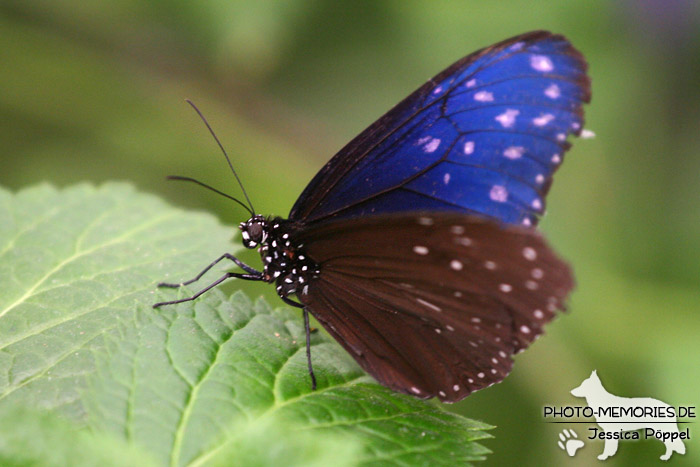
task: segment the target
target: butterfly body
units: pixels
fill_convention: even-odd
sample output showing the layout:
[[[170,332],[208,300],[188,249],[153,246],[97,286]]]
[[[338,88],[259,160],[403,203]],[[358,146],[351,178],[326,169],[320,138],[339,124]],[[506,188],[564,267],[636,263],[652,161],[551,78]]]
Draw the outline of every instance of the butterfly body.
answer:
[[[240,225],[244,247],[259,249],[264,269],[260,272],[226,253],[185,285],[196,280],[221,259],[230,259],[246,273],[230,272],[190,298],[160,303],[155,306],[192,300],[229,277],[275,283],[278,295],[288,304],[302,308],[306,324],[308,369],[315,384],[311,363],[308,317],[311,313],[371,376],[390,388],[422,398],[438,397],[447,403],[460,400],[472,392],[503,380],[512,367],[512,356],[528,347],[564,304],[575,283],[570,267],[551,250],[535,226],[543,212],[553,175],[570,145],[568,135],[579,135],[583,127],[583,104],[590,100],[590,82],[582,55],[562,36],[540,31],[518,36],[469,55],[431,79],[340,150],[311,181],[292,208],[288,219],[255,215]]]

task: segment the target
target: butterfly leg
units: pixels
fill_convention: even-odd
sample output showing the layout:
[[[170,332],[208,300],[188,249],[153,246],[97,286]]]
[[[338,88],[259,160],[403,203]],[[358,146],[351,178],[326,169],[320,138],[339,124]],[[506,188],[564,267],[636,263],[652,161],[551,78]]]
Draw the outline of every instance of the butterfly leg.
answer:
[[[157,287],[166,287],[177,288],[186,285],[188,285],[199,280],[200,278],[219,262],[225,259],[229,259],[248,273],[260,275],[262,273],[244,263],[240,260],[231,254],[225,253],[218,258],[201,271],[196,277],[190,280],[180,283],[159,283]]]
[[[311,344],[310,340],[311,334],[311,328],[310,328],[308,311],[304,307],[303,305],[287,297],[281,297],[284,302],[291,306],[297,307],[303,309],[303,313],[305,329],[306,339],[306,345],[307,363],[309,374],[311,378],[312,384],[312,390],[316,390],[317,385],[315,376],[312,365],[311,358]]]
[[[259,281],[262,280],[262,273],[254,274],[245,274],[228,272],[218,279],[203,289],[199,291],[192,296],[187,298],[177,300],[155,303],[152,308],[157,308],[161,306],[181,303],[195,300],[197,298],[211,289],[215,287],[227,279],[232,277],[247,280]]]

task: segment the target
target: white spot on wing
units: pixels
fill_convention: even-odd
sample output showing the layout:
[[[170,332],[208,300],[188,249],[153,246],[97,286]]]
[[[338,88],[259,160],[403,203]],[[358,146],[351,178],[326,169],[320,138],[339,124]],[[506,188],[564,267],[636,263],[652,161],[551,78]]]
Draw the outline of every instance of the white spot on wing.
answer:
[[[434,224],[434,223],[433,219],[428,217],[420,217],[418,218],[418,222],[420,225],[429,226]]]
[[[523,324],[520,328],[520,331],[524,334],[529,334],[531,331],[529,327],[524,325]]]
[[[521,146],[510,146],[504,150],[503,155],[507,158],[513,160],[521,158],[525,150],[525,148]]]
[[[508,293],[512,291],[512,287],[511,285],[506,283],[503,283],[499,285],[499,290],[504,293]]]
[[[442,86],[440,86],[436,87],[433,91],[433,94],[439,94],[442,90],[443,89]]]
[[[535,249],[531,247],[527,247],[523,248],[522,253],[526,260],[533,261],[537,258],[537,253]]]
[[[417,245],[413,247],[413,251],[417,254],[422,255],[427,255],[429,251],[428,247]]]
[[[552,99],[556,99],[560,97],[561,93],[559,86],[556,84],[551,84],[550,86],[545,89],[544,94],[548,97]]]
[[[420,298],[416,298],[416,301],[421,304],[435,311],[441,312],[442,310],[441,308],[436,305]]]
[[[507,109],[505,112],[495,117],[496,120],[505,128],[509,128],[513,126],[515,122],[516,117],[520,114],[520,111],[516,109]]]
[[[439,391],[438,394],[442,397],[446,397],[446,393],[443,391]]]
[[[531,204],[532,208],[536,210],[540,210],[542,209],[542,205],[540,200],[538,199],[534,199]]]
[[[487,260],[487,261],[484,262],[484,267],[487,269],[491,270],[495,270],[497,265],[496,264],[495,262]]]
[[[473,242],[470,237],[459,237],[455,239],[456,242],[464,246],[470,246],[474,243]]]
[[[430,141],[425,144],[424,149],[425,153],[430,153],[435,152],[438,148],[441,142],[441,140],[437,138],[432,138]]]
[[[467,81],[465,85],[466,85],[467,89],[468,88],[474,87],[476,84],[476,79],[472,79],[468,81]]]
[[[464,148],[463,150],[465,155],[469,155],[473,153],[475,148],[475,143],[472,141],[468,141],[464,143]]]
[[[452,226],[450,229],[453,234],[460,235],[464,233],[465,232],[465,228],[462,226]]]
[[[480,371],[477,375],[478,378],[483,379],[485,377],[485,373],[481,372]]]
[[[494,185],[491,189],[489,195],[491,200],[498,202],[506,202],[508,198],[508,192],[504,186],[498,185]]]
[[[488,91],[483,90],[474,94],[474,100],[480,102],[491,102],[495,99],[494,98],[492,93]]]
[[[458,392],[460,390],[460,386],[456,384],[453,386],[453,390],[456,392]]]
[[[538,280],[543,278],[544,274],[543,270],[539,268],[533,268],[531,272],[532,277]]]
[[[411,391],[416,394],[420,394],[420,390],[419,389],[415,387],[411,387]]]
[[[543,319],[545,316],[543,312],[539,309],[535,309],[537,310],[534,310],[533,315],[536,319]]]
[[[550,58],[544,55],[530,55],[530,64],[533,69],[540,72],[551,72],[554,68],[553,64]]]
[[[551,159],[551,162],[554,164],[558,164],[561,162],[561,158],[559,154],[554,154]]]
[[[533,124],[540,127],[544,126],[551,122],[555,118],[554,115],[547,113],[533,119]]]
[[[541,184],[545,181],[545,178],[543,174],[538,174],[535,179],[536,183]]]
[[[443,177],[443,181],[445,185],[449,185],[448,184],[450,180],[450,176],[451,177],[449,173],[445,173]]]
[[[534,281],[530,280],[527,280],[525,283],[526,288],[530,290],[537,290],[539,287],[538,283]]]
[[[457,260],[453,260],[450,262],[450,266],[452,270],[458,271],[463,269],[463,263]]]

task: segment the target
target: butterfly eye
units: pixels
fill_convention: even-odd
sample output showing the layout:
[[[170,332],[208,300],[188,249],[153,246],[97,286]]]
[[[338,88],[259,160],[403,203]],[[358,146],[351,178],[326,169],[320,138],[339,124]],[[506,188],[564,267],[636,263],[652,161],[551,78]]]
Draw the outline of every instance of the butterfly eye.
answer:
[[[242,233],[242,238],[244,246],[251,249],[256,247],[265,240],[265,220],[259,216],[254,216],[245,223],[240,226]]]

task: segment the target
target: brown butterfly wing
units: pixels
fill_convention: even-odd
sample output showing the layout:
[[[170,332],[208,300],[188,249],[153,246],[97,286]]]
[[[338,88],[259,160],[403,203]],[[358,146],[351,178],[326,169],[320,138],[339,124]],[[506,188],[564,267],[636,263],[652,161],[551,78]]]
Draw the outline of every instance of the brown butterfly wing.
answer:
[[[310,257],[319,264],[320,273],[299,296],[301,302],[366,371],[383,384],[395,390],[426,398],[438,396],[445,402],[458,401],[474,391],[500,381],[511,371],[511,355],[527,347],[542,331],[542,326],[564,307],[564,302],[574,283],[570,268],[555,255],[535,229],[502,226],[480,218],[452,213],[431,213],[368,217],[329,222],[305,228],[297,237]]]

